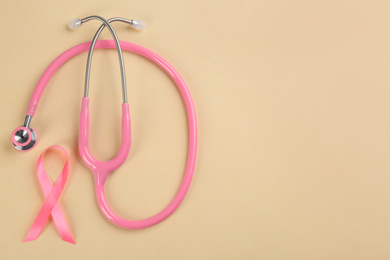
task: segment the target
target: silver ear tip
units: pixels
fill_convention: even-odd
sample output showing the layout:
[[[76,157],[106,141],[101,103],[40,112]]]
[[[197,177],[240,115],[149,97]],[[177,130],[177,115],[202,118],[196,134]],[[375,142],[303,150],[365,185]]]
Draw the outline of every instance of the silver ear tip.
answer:
[[[68,28],[73,30],[79,28],[82,24],[81,19],[79,18],[75,18],[77,19],[71,20],[68,24]]]
[[[144,21],[140,20],[132,19],[131,27],[137,30],[141,30],[145,29],[146,25],[146,23]]]

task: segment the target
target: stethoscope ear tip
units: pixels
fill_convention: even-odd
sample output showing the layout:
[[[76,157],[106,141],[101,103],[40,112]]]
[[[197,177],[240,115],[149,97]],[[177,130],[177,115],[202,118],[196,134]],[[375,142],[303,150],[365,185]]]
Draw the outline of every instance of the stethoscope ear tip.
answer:
[[[146,26],[146,23],[144,21],[135,19],[132,19],[131,22],[130,26],[135,29],[138,30],[144,30]]]
[[[23,126],[15,129],[12,134],[11,139],[12,143],[15,148],[16,149],[20,151],[26,151],[30,150],[36,145],[37,139],[37,135],[35,131],[32,128]]]
[[[68,28],[72,30],[79,28],[82,25],[81,18],[77,18],[73,20],[71,20],[68,24]]]

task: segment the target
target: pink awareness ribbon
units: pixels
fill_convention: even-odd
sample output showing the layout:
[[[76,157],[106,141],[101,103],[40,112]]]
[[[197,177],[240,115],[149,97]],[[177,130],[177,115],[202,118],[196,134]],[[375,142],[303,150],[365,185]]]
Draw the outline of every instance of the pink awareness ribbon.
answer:
[[[26,242],[34,240],[38,238],[44,226],[51,214],[54,221],[58,231],[62,239],[67,242],[75,244],[73,237],[67,224],[63,213],[61,209],[58,201],[68,177],[69,165],[69,159],[67,151],[63,148],[59,146],[55,145],[56,146],[51,146],[45,149],[40,156],[37,163],[37,173],[38,179],[46,200],[42,206],[33,224],[25,238],[23,242]],[[43,157],[46,152],[52,149],[58,149],[64,153],[66,157],[66,161],[62,171],[60,175],[53,186],[44,168],[43,163]]]

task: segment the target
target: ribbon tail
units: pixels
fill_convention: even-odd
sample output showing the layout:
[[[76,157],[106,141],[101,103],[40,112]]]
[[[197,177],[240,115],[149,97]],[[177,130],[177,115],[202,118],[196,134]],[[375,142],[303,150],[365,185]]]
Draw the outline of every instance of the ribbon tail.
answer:
[[[32,226],[29,231],[24,240],[23,239],[23,243],[26,242],[32,241],[37,239],[38,238],[40,234],[40,230],[38,230],[38,228],[34,226]]]
[[[59,203],[57,202],[51,213],[56,226],[59,233],[62,239],[63,240],[67,242],[75,244],[72,234],[67,223],[65,219],[65,217],[62,211]]]

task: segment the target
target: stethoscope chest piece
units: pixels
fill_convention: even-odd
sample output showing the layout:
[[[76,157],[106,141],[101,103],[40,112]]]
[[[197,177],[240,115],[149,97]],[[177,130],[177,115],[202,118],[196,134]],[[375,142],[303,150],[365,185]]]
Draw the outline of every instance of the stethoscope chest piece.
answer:
[[[26,119],[24,125],[15,129],[12,133],[11,140],[14,147],[18,150],[22,151],[26,151],[32,149],[35,145],[37,141],[37,135],[36,133],[29,125],[31,118],[30,116],[26,116]]]

